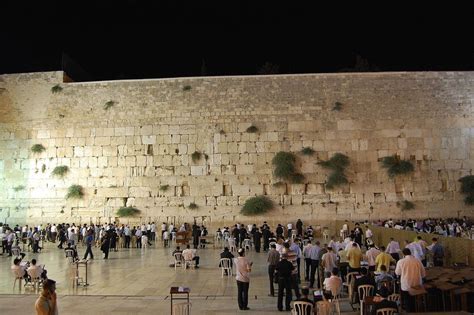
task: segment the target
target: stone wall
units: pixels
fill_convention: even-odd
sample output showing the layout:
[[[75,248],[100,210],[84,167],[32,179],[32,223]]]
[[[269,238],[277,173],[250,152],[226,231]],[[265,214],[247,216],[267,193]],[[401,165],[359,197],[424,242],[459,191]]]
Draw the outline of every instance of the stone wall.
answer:
[[[458,179],[472,172],[474,148],[473,129],[474,72],[355,73],[198,78],[71,83],[63,83],[63,72],[0,75],[0,219],[7,223],[76,221],[87,222],[114,220],[117,209],[123,205],[134,206],[142,210],[141,220],[163,220],[190,221],[196,218],[219,223],[261,221],[264,217],[248,218],[238,214],[242,205],[250,196],[267,195],[277,206],[265,220],[275,222],[302,219],[306,221],[398,217],[452,216],[472,214],[472,208],[464,205]],[[274,186],[271,160],[278,151],[290,151],[296,153],[298,168],[305,176],[305,183]],[[347,172],[350,183],[332,190],[325,188],[328,172],[315,163],[339,152],[346,154],[351,162]],[[379,160],[394,153],[416,165],[414,174],[389,178]],[[65,200],[67,189],[72,184],[83,185],[85,193],[83,200]],[[52,176],[51,171],[58,165],[67,165],[71,170],[63,179]],[[401,211],[396,202],[404,200],[414,201],[415,210]],[[298,153],[304,147],[311,147],[317,152],[312,157]],[[31,153],[32,144],[42,144],[47,149],[41,153]],[[203,154],[199,161],[193,162],[191,155],[196,150]],[[53,94],[50,88],[59,83],[63,91]],[[245,132],[251,124],[259,128],[257,133]],[[333,110],[335,102],[343,103],[341,111]],[[114,101],[110,109],[103,109],[107,101]],[[187,208],[192,201],[198,205],[197,209]]]

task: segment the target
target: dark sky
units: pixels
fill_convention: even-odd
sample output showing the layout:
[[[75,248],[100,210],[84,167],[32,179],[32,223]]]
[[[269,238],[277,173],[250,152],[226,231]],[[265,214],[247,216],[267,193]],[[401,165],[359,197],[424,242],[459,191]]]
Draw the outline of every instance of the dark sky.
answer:
[[[25,2],[9,4],[4,12],[10,12],[1,28],[0,73],[65,70],[77,80],[137,79],[201,75],[204,62],[206,75],[231,75],[256,74],[266,61],[278,66],[279,73],[310,73],[333,72],[354,68],[358,55],[367,60],[369,70],[394,71],[473,70],[473,9],[468,7],[444,6],[416,9],[407,7],[393,8],[363,7],[359,6],[327,8],[275,5],[270,2],[238,2],[234,5],[202,6],[177,0],[169,2],[152,1],[144,7],[145,1],[96,1],[94,5],[63,6],[71,1],[54,2],[49,6],[40,3],[33,7]]]

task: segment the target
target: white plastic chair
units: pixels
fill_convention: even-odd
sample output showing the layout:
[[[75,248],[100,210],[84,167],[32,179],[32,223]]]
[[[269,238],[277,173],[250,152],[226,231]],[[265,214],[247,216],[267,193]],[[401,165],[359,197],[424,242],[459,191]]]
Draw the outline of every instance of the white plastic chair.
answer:
[[[374,290],[375,289],[373,285],[360,285],[358,288],[358,294],[360,305],[360,314],[363,315],[363,302],[366,296],[373,296]]]
[[[31,280],[30,284],[32,285],[34,289],[39,289],[39,287],[41,280],[42,266],[40,270],[40,268],[32,269],[28,269],[27,272],[31,279]]]
[[[324,241],[328,241],[329,239],[329,229],[326,227],[324,227],[322,233]]]
[[[293,304],[293,306],[291,314],[294,315],[299,315],[312,314],[313,312],[313,306],[311,303],[303,301],[294,301]]]
[[[182,260],[184,261],[183,266],[183,268],[186,270],[188,266],[190,269],[195,269],[195,261],[193,260]]]
[[[229,258],[221,258],[219,264],[222,273],[221,277],[224,277],[225,272],[227,271],[227,276],[231,277],[233,272],[232,270],[231,261]]]
[[[343,288],[346,287],[347,287],[349,299],[350,302],[352,297],[353,291],[352,293],[353,288],[353,284],[355,280],[355,276],[359,274],[358,272],[349,272],[346,276],[346,282],[343,282]]]
[[[179,303],[173,304],[172,315],[190,315],[191,302],[185,302],[183,303]]]
[[[74,251],[71,249],[66,249],[65,252],[66,257],[69,263],[73,264],[75,261],[74,255]]]
[[[16,284],[17,280],[19,283],[19,288],[21,292],[21,290],[23,277],[23,275],[19,275],[20,271],[18,271],[12,270],[12,272],[15,277],[13,288],[14,291]]]
[[[244,239],[243,244],[243,246],[246,251],[250,250],[252,246],[251,245],[251,240],[249,239]]]
[[[398,312],[398,310],[394,308],[381,308],[383,309],[378,309],[376,313],[378,315],[392,315]]]
[[[228,241],[229,248],[231,252],[236,251],[235,238],[231,237],[230,238],[229,236]]]
[[[11,250],[12,255],[17,256],[15,257],[19,257],[21,252],[19,247],[12,247]]]
[[[174,265],[176,271],[177,269],[177,267],[182,267],[184,259],[183,260],[182,254],[178,252],[179,253],[174,253]]]

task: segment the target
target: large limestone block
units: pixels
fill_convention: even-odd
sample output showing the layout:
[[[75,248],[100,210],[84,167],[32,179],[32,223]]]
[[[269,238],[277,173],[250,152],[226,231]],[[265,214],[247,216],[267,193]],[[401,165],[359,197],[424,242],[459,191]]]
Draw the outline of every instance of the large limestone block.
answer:
[[[97,191],[97,197],[107,197],[111,198],[116,197],[128,197],[129,195],[128,188],[126,187],[117,187],[115,188],[98,188]]]

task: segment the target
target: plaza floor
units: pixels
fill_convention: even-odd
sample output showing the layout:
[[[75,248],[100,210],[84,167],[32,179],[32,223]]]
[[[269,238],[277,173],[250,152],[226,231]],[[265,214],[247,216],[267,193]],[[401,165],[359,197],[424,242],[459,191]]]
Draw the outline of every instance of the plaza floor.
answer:
[[[39,254],[27,253],[25,260],[37,259],[39,264],[45,264],[49,278],[57,281],[59,314],[137,314],[170,314],[170,302],[169,291],[171,286],[182,286],[191,288],[192,314],[278,314],[276,297],[268,297],[269,289],[266,260],[267,254],[250,251],[247,256],[254,262],[249,293],[249,311],[239,311],[237,303],[237,288],[234,277],[221,277],[218,261],[221,249],[206,248],[197,250],[201,260],[199,269],[193,270],[174,269],[168,266],[172,260],[171,253],[174,247],[164,248],[160,246],[143,249],[121,249],[117,252],[110,252],[108,260],[104,260],[99,248],[94,248],[94,260],[89,261],[88,280],[89,286],[76,288],[72,286],[70,265],[65,258],[63,250],[58,250],[53,243],[46,243],[43,252]],[[12,262],[11,257],[0,256],[0,314],[34,314],[34,302],[38,294],[31,289],[12,289],[14,280],[10,269]],[[351,310],[348,304],[343,301],[341,305],[344,314],[358,314]],[[82,246],[78,250],[80,258],[85,250]]]

